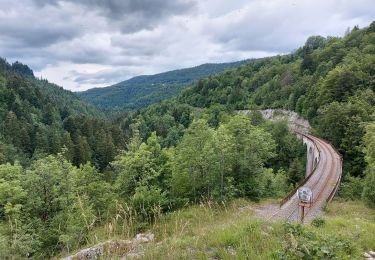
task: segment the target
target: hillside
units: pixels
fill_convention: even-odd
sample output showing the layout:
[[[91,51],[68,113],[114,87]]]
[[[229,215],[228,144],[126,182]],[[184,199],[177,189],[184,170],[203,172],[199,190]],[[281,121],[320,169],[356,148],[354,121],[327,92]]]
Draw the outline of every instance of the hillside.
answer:
[[[103,118],[103,116],[96,108],[81,101],[75,94],[45,80],[41,80],[34,77],[33,72],[28,66],[18,62],[10,64],[4,59],[0,59],[0,119],[1,123],[0,138],[0,163],[19,161],[26,165],[33,159],[48,154],[57,154],[64,146],[67,150],[67,156],[77,165],[88,160],[96,154],[93,150],[92,134],[88,134],[89,128],[97,127],[97,131],[105,127],[107,133],[112,131]],[[113,151],[109,158],[114,156]],[[122,139],[117,136],[116,140]],[[93,162],[98,163],[94,158]],[[122,144],[119,140],[118,145]]]
[[[296,111],[311,123],[313,133],[330,141],[344,156],[344,175],[339,194],[344,201],[357,200],[375,209],[375,124],[374,120],[375,106],[375,21],[369,27],[361,29],[355,27],[342,38],[314,36],[307,39],[306,44],[291,54],[261,59],[220,74],[199,80],[174,98],[162,101],[132,112],[119,112],[103,119],[76,112],[66,113],[50,101],[55,89],[47,91],[30,79],[30,71],[19,64],[4,71],[1,77],[1,99],[2,133],[0,175],[0,258],[50,258],[61,254],[68,255],[88,245],[114,239],[126,239],[146,230],[152,230],[160,244],[152,244],[145,256],[174,259],[178,256],[227,257],[233,252],[243,258],[255,256],[286,259],[299,259],[303,253],[307,259],[322,258],[356,258],[365,250],[373,250],[373,212],[358,203],[343,202],[350,209],[345,212],[340,204],[332,214],[342,214],[344,218],[313,219],[314,227],[268,222],[249,217],[255,202],[280,199],[295,187],[305,175],[306,146],[290,132],[285,122],[266,121],[259,110],[276,108]],[[364,220],[352,215],[359,210]],[[230,204],[246,200],[243,205]],[[237,110],[252,110],[241,114]],[[30,161],[22,160],[21,154]]]
[[[108,240],[118,247],[104,247],[104,254],[106,258],[120,258],[124,256],[137,256],[143,259],[258,259],[278,259],[282,260],[297,259],[364,259],[362,255],[375,247],[375,223],[374,218],[375,210],[368,208],[359,201],[352,202],[336,201],[327,207],[323,218],[318,218],[309,225],[294,224],[283,222],[271,222],[257,213],[271,202],[256,203],[243,200],[236,200],[223,205],[205,203],[198,206],[192,206],[176,212],[160,216],[151,227],[149,232],[155,236],[153,240],[145,243],[134,243],[131,247],[127,246],[122,247],[118,240]],[[131,239],[135,234],[124,234],[122,238]],[[95,241],[93,233],[89,239]],[[126,227],[132,229],[131,224]],[[131,240],[121,240],[125,242]]]
[[[110,109],[138,109],[168,98],[174,97],[184,89],[190,85],[195,81],[199,79],[223,72],[225,70],[236,68],[248,62],[248,60],[238,62],[215,64],[205,64],[191,68],[176,70],[153,75],[138,76],[105,88],[96,88],[81,92],[76,93],[81,99],[101,108]]]
[[[13,64],[9,64],[4,58],[0,58],[0,75],[2,78],[2,84],[6,83],[8,79],[12,79],[25,82],[25,88],[33,88],[37,91],[39,91],[38,94],[42,95],[42,99],[47,97],[48,102],[52,102],[56,108],[58,108],[61,110],[68,109],[71,114],[83,113],[89,115],[96,115],[100,112],[92,106],[87,104],[83,102],[75,96],[73,92],[67,90],[55,84],[51,83],[44,79],[39,79],[35,77],[33,72],[28,66],[21,63],[17,61]],[[22,98],[29,98],[25,95],[20,97]],[[13,88],[13,90],[17,91],[17,88]]]
[[[191,88],[183,92],[178,98],[178,102],[186,103],[195,107],[206,108],[217,106],[231,107],[231,109],[257,109],[280,108],[295,111],[307,119],[315,129],[316,134],[332,142],[344,156],[345,174],[356,176],[362,176],[366,165],[363,150],[363,139],[366,123],[374,121],[375,103],[375,21],[367,28],[361,29],[355,28],[343,38],[314,36],[309,38],[304,46],[289,55],[267,58],[247,64],[235,70],[221,74],[215,77],[201,80]]]

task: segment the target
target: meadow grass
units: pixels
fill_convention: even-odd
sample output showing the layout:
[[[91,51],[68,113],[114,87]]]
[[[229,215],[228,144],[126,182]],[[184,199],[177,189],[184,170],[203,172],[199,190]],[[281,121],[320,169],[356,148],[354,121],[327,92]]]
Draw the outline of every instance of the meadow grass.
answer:
[[[256,217],[252,208],[260,205],[244,200],[237,200],[225,205],[213,204],[203,204],[199,206],[194,206],[162,216],[158,223],[153,226],[152,230],[156,235],[156,241],[147,246],[145,259],[253,259],[278,259],[282,258],[281,252],[290,250],[285,242],[289,235],[284,222],[270,222]],[[375,249],[375,211],[368,208],[361,202],[353,202],[335,201],[327,206],[322,225],[318,227],[308,224],[303,226],[303,230],[308,234],[312,233],[317,241],[316,244],[317,250],[327,251],[326,259],[333,255],[339,259],[361,259],[364,251]],[[306,241],[313,249],[315,241],[307,239]]]
[[[326,207],[323,217],[316,221],[319,225],[307,224],[301,226],[297,224],[288,224],[281,221],[273,222],[257,217],[254,209],[265,204],[273,203],[276,201],[264,201],[257,203],[241,199],[226,203],[216,203],[208,202],[192,206],[169,213],[159,215],[147,229],[156,236],[154,241],[144,245],[145,253],[142,259],[293,259],[362,259],[362,254],[366,251],[375,250],[375,210],[369,209],[361,201],[350,202],[335,200]],[[128,239],[135,235],[134,223],[129,219],[124,223],[119,219],[113,221],[112,229],[109,224],[95,230],[91,235],[91,244],[96,241],[104,241],[110,239]],[[107,258],[116,259],[115,254]]]

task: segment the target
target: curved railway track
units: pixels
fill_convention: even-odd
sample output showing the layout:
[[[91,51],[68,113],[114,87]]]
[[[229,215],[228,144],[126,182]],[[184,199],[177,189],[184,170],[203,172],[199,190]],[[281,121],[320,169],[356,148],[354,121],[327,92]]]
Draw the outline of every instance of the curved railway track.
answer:
[[[271,217],[277,219],[285,219],[291,222],[299,220],[300,214],[300,208],[298,204],[297,189],[302,186],[309,187],[313,193],[313,203],[311,208],[305,208],[304,217],[305,223],[310,221],[321,213],[323,207],[332,200],[338,188],[341,179],[342,169],[342,157],[334,148],[331,144],[324,140],[314,136],[297,133],[313,142],[313,143],[319,152],[319,160],[312,171],[305,180],[302,181],[295,190],[294,190],[281,202],[280,207]]]

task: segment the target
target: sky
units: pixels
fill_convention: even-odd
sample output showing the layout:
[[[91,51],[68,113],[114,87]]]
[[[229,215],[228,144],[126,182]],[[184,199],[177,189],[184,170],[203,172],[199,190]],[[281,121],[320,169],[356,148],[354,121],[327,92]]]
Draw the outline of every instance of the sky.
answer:
[[[357,25],[361,28],[369,25],[375,19],[375,4],[373,0],[140,0],[0,0],[0,57],[6,58],[10,62],[19,61],[30,66],[37,77],[42,77],[73,91],[82,91],[90,88],[107,86],[138,75],[153,74],[170,70],[195,66],[203,63],[226,62],[288,53],[303,45],[307,38],[312,35],[333,36],[342,36],[348,28]]]

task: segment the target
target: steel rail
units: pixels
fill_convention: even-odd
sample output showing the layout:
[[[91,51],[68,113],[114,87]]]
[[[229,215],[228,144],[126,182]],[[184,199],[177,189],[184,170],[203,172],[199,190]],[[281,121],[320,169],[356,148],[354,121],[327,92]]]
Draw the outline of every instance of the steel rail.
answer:
[[[307,138],[308,139],[313,143],[315,147],[318,151],[319,155],[318,162],[315,164],[313,169],[309,175],[304,179],[300,182],[298,184],[287,196],[283,198],[283,199],[280,203],[280,207],[282,207],[286,202],[290,200],[291,196],[292,198],[299,188],[306,184],[307,181],[312,177],[316,170],[316,169],[320,162],[321,158],[321,152],[319,148],[316,144],[314,140],[308,136],[300,132],[296,131],[294,131],[295,133]]]
[[[320,174],[319,178],[313,183],[310,187],[311,190],[315,190],[317,186],[321,180],[324,174]],[[318,201],[319,198],[321,193],[324,189],[327,183],[325,181],[323,187],[315,198],[313,198],[313,204]],[[290,215],[287,218],[287,220],[291,220],[291,218],[299,208],[298,205],[297,205]],[[329,154],[333,157],[329,150],[329,149],[320,143],[321,146],[325,148],[326,149],[323,149],[325,153]],[[320,171],[325,172],[326,166],[327,166],[327,162],[326,159],[323,163],[322,170]],[[314,141],[314,143],[318,150],[319,146],[316,144],[316,140],[313,140],[311,137],[310,139]],[[306,210],[308,211],[305,211],[304,216],[306,216],[310,210]],[[332,167],[333,169],[332,164],[329,171],[331,172]],[[320,157],[321,155],[322,150],[320,148]],[[320,161],[317,164],[317,168]],[[327,180],[327,177],[326,178]]]
[[[325,202],[330,202],[333,198],[337,191],[341,180],[342,172],[342,155],[336,150],[332,144],[318,137],[312,135],[308,136],[302,133],[295,131],[298,134],[310,140],[315,146],[319,153],[319,159],[317,163],[312,171],[304,180],[300,182],[298,186],[284,198],[280,204],[280,209],[271,216],[273,217],[276,215],[282,210],[281,207],[293,197],[298,189],[299,188],[307,183],[315,173],[318,167],[321,163],[322,157],[322,151],[324,150],[325,157],[330,157],[325,159],[319,177],[310,187],[313,190],[317,190],[317,196],[315,196],[313,205],[317,203],[321,203],[321,197],[325,192],[330,181],[335,178],[335,185]],[[287,215],[286,219],[291,220],[294,215],[299,208],[297,204],[290,214]],[[328,175],[327,173],[326,166],[328,158],[331,160],[331,164],[328,170]],[[304,216],[308,216],[314,207],[315,206],[306,210]],[[322,181],[323,175],[325,179],[319,188],[318,184]],[[337,154],[340,158],[339,166],[337,164]],[[336,174],[338,176],[336,179]]]

